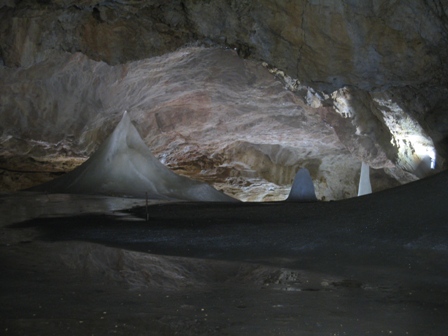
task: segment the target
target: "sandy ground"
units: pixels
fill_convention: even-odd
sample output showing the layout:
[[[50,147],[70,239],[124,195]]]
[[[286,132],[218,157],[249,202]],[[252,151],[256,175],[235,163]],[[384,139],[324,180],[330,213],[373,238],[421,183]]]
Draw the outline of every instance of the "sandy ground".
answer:
[[[0,260],[2,267],[0,279],[0,330],[2,335],[324,335],[445,335],[448,325],[448,209],[447,172],[431,178],[372,195],[344,201],[320,203],[243,203],[239,204],[151,203],[147,222],[144,200],[68,195],[8,194],[1,196]]]

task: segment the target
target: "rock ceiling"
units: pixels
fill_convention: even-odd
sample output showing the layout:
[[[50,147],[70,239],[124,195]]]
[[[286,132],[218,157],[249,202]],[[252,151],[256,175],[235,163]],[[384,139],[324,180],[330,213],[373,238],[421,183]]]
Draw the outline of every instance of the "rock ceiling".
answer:
[[[47,180],[64,171],[68,171],[87,159],[114,128],[126,109],[142,137],[160,161],[178,173],[207,182],[242,200],[278,200],[286,197],[297,169],[305,166],[311,173],[319,199],[330,200],[355,196],[362,161],[374,168],[371,178],[374,191],[405,183],[446,168],[448,128],[447,102],[448,10],[438,1],[355,1],[192,1],[74,1],[66,0],[16,1],[0,1],[0,153],[1,191],[15,190]]]

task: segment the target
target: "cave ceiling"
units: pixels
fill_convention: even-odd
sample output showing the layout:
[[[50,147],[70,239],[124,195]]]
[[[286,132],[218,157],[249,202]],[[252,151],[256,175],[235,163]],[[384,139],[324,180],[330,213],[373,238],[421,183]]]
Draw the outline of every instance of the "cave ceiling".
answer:
[[[0,191],[13,191],[45,181],[72,169],[87,159],[114,128],[126,109],[145,142],[160,161],[176,172],[208,183],[241,200],[278,200],[286,198],[296,171],[304,166],[310,171],[319,200],[331,200],[356,196],[361,162],[370,165],[373,191],[377,191],[421,178],[446,168],[448,152],[448,76],[448,7],[443,2],[427,0],[413,1],[370,0],[366,1],[285,0],[257,1],[138,1],[2,0],[0,7]]]

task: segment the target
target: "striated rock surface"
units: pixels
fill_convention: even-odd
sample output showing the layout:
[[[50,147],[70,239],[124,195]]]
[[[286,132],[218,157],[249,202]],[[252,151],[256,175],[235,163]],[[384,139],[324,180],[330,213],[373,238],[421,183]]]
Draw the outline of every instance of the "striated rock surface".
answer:
[[[269,200],[285,198],[297,169],[305,167],[310,171],[319,199],[339,199],[356,195],[360,161],[373,168],[371,178],[374,191],[421,178],[446,167],[448,140],[447,100],[448,8],[443,2],[428,0],[412,1],[371,0],[362,2],[313,0],[237,1],[150,1],[109,0],[104,2],[63,0],[31,1],[2,0],[0,4],[0,143],[0,170],[3,190],[16,190],[68,170],[87,158],[112,129],[122,111],[128,110],[148,145],[162,162],[179,173],[204,180],[244,200]],[[44,172],[46,177],[36,177]]]
[[[257,199],[273,191],[273,199],[285,198],[297,169],[305,166],[311,173],[321,198],[331,199],[349,197],[356,192],[357,160],[340,142],[330,125],[323,123],[320,115],[295,95],[287,90],[260,64],[243,60],[232,50],[189,48],[161,57],[115,66],[93,61],[80,54],[55,54],[46,61],[26,69],[2,69],[1,103],[5,110],[0,117],[3,126],[1,140],[3,157],[33,157],[37,159],[89,156],[112,130],[123,110],[127,109],[145,141],[162,162],[177,172],[210,182],[221,183],[220,188],[235,187],[234,194],[244,199],[252,197],[250,192],[240,188],[260,184],[265,187]],[[285,186],[278,195],[275,191],[280,186]]]
[[[236,48],[241,56],[261,59],[282,69],[293,77],[320,87],[334,89],[346,85],[356,85],[364,89],[385,86],[417,85],[423,83],[446,83],[447,66],[444,60],[448,55],[447,38],[448,23],[447,16],[448,8],[443,2],[432,0],[407,1],[371,0],[361,2],[352,0],[329,1],[325,0],[225,1],[216,0],[208,1],[152,1],[110,0],[101,2],[93,1],[50,0],[46,1],[20,1],[8,0],[0,3],[2,9],[0,30],[3,62],[9,66],[28,66],[42,59],[47,50],[55,49],[73,52],[80,51],[92,58],[114,64],[150,57],[172,51],[188,43],[199,41],[222,44]]]

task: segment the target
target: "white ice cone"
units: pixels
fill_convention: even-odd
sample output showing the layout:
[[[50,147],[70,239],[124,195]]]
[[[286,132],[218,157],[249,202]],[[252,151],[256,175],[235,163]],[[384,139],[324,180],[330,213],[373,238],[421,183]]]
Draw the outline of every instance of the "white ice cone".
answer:
[[[59,178],[39,186],[29,189],[35,191],[44,191],[54,193],[98,194],[144,198],[147,192],[150,198],[187,200],[192,201],[237,201],[205,183],[198,182],[176,174],[167,168],[154,157],[131,122],[129,115],[125,112],[120,122],[112,133],[91,157],[83,164],[74,170]]]

